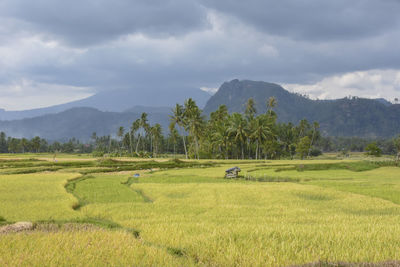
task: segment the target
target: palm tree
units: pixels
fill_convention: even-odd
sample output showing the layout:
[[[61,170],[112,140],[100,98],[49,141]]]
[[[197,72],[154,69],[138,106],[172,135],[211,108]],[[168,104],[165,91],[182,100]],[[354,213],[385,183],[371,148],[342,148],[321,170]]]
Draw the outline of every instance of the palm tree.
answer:
[[[397,154],[396,157],[396,162],[398,163],[400,160],[400,135],[396,138],[395,138],[393,142],[396,149]]]
[[[151,126],[151,131],[152,139],[154,139],[154,155],[156,156],[158,152],[158,146],[159,142],[162,137],[162,128],[160,124],[156,123],[152,128]]]
[[[285,123],[279,124],[277,126],[277,135],[279,136],[279,140],[283,145],[283,151],[287,153],[292,157],[291,144],[292,146],[295,142],[295,137],[294,133],[293,124],[289,122],[288,124],[283,124]]]
[[[176,147],[177,141],[179,137],[179,134],[175,127],[175,125],[174,123],[170,123],[169,128],[169,139],[172,141],[173,145],[174,155],[174,159],[176,156]]]
[[[211,134],[212,140],[212,144],[217,147],[217,151],[222,157],[223,158],[227,159],[228,157],[228,146],[230,142],[230,135],[228,129],[225,125],[221,124],[216,127]]]
[[[270,97],[267,102],[267,107],[268,113],[272,118],[272,116],[276,116],[276,114],[273,110],[274,106],[275,108],[277,104],[277,101],[275,97]]]
[[[230,118],[230,124],[228,130],[228,131],[234,138],[235,142],[236,142],[240,143],[241,149],[241,158],[244,159],[244,143],[247,137],[247,125],[246,121],[242,116],[241,114],[237,113],[233,113]]]
[[[187,150],[184,133],[183,129],[185,125],[184,114],[185,112],[183,106],[176,104],[175,108],[173,110],[173,114],[174,115],[170,116],[171,122],[175,125],[173,126],[178,125],[182,134],[183,143],[184,147],[185,155],[186,159],[188,159],[188,155]]]
[[[251,128],[253,124],[254,117],[257,112],[255,105],[256,105],[254,100],[253,98],[249,98],[246,104],[245,114],[249,127],[249,131],[247,137],[248,156],[250,158],[252,141],[251,134]]]
[[[312,137],[308,151],[308,157],[309,157],[311,152],[311,148],[314,142],[316,133],[319,127],[319,123],[318,122],[314,122],[313,125],[313,130]]]
[[[245,114],[248,121],[251,121],[254,117],[257,112],[255,105],[255,102],[253,98],[249,98],[246,104]]]
[[[204,124],[204,119],[201,114],[201,110],[198,107],[193,99],[189,98],[189,99],[185,101],[184,117],[185,119],[186,125],[186,130],[189,131],[191,137],[193,138],[195,147],[195,156],[198,160],[199,158],[199,140],[202,130],[202,128]]]
[[[131,137],[130,135],[130,141],[131,155],[133,151],[132,146],[132,138],[135,138],[136,132],[139,130],[140,126],[140,119],[138,119],[134,121],[131,126],[130,133]],[[137,151],[139,140],[137,140],[137,143],[135,151],[137,154]]]
[[[150,129],[150,125],[148,124],[147,113],[143,112],[141,115],[141,118],[135,121],[136,124],[137,122],[138,130],[141,128],[144,130],[146,137],[148,136]],[[138,139],[135,151],[138,153],[138,147],[141,140],[141,136],[139,131],[138,138]]]
[[[268,137],[273,135],[271,130],[271,126],[269,124],[268,119],[264,116],[266,115],[261,114],[254,119],[253,127],[251,135],[251,137],[255,139],[257,143],[256,150],[256,159],[258,159],[260,147],[261,143],[268,138]]]
[[[120,151],[120,156],[122,156],[121,152],[122,148],[122,138],[124,134],[125,129],[124,128],[123,126],[120,126],[118,130],[117,135],[119,137],[120,145],[119,149]]]

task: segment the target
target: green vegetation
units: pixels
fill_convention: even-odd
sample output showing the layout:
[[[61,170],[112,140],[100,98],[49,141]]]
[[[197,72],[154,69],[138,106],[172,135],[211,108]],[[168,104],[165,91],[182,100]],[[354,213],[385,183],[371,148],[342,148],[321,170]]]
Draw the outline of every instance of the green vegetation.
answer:
[[[108,265],[129,266],[284,266],[317,262],[380,262],[400,259],[400,171],[395,161],[382,157],[379,161],[350,159],[344,160],[321,159],[317,160],[237,161],[220,160],[216,161],[146,160],[142,161],[61,157],[59,162],[53,162],[51,156],[41,155],[41,160],[29,158],[18,160],[10,156],[0,162],[2,174],[0,178],[0,225],[18,221],[32,221],[36,227],[29,233],[0,233],[0,265],[24,266],[41,265],[82,265],[101,266]],[[27,174],[4,174],[16,169],[47,167],[55,165],[61,169]],[[236,165],[242,169],[241,178],[233,179],[223,179],[225,170]]]
[[[149,122],[147,113],[142,113],[140,117],[133,122],[130,127],[119,126],[113,139],[111,135],[103,136],[98,136],[96,132],[92,133],[90,141],[86,139],[86,144],[74,138],[64,143],[54,142],[50,143],[37,136],[31,139],[6,137],[4,132],[0,132],[0,153],[52,152],[55,160],[58,152],[75,153],[91,153],[96,157],[108,156],[152,158],[162,156],[167,157],[173,154],[174,158],[179,154],[184,154],[186,159],[212,158],[217,159],[292,159],[296,157],[301,159],[320,156],[323,152],[341,152],[343,156],[347,156],[349,151],[366,151],[368,155],[377,156],[383,154],[399,155],[399,138],[389,138],[376,140],[356,137],[325,137],[320,135],[320,126],[318,122],[309,123],[306,119],[298,120],[297,125],[278,121],[278,112],[273,111],[279,107],[277,99],[272,96],[264,104],[265,113],[257,112],[260,104],[250,97],[245,104],[243,113],[229,113],[227,106],[221,105],[206,117],[193,100],[189,98],[183,105],[176,104],[170,117],[169,127],[164,127],[169,129],[168,137],[163,134],[163,128],[158,122],[152,126]],[[14,170],[14,175],[27,172]],[[49,169],[39,169],[36,171],[46,171]],[[164,125],[169,121],[165,118]]]
[[[321,123],[321,130],[329,136],[353,136],[364,137],[373,136],[390,138],[398,134],[400,121],[399,110],[397,105],[385,104],[375,99],[371,99],[361,98],[353,96],[334,100],[312,100],[305,95],[289,92],[277,84],[259,81],[243,80],[235,80],[229,82],[225,82],[213,96],[209,100],[204,108],[204,110],[207,115],[216,110],[221,105],[226,105],[229,112],[244,113],[246,108],[246,101],[250,98],[254,99],[256,109],[260,114],[268,112],[269,107],[265,105],[269,98],[273,97],[277,100],[277,105],[274,109],[279,118],[280,122],[291,122],[296,124],[305,118],[309,121],[317,121]],[[344,147],[338,147],[339,150]]]
[[[382,150],[377,146],[376,142],[375,142],[368,144],[365,149],[367,155],[375,156],[378,157],[382,155]]]

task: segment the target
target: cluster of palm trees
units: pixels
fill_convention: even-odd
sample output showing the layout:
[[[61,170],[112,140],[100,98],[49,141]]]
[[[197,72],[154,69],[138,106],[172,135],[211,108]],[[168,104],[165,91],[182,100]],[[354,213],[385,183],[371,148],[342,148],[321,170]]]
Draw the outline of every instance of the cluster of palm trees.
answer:
[[[304,119],[296,126],[290,123],[286,124],[277,122],[277,115],[273,110],[277,103],[276,99],[272,97],[267,101],[267,113],[257,114],[255,102],[251,97],[247,102],[244,114],[238,113],[229,114],[227,107],[223,104],[215,111],[211,113],[208,120],[203,116],[201,111],[193,100],[189,99],[182,105],[176,104],[171,120],[169,137],[174,146],[180,135],[181,136],[186,158],[231,158],[244,159],[279,158],[283,156],[293,157],[297,152],[301,158],[308,156],[315,152],[312,149],[313,145],[320,136],[318,123],[310,124]]]
[[[149,125],[147,113],[142,113],[141,117],[133,122],[129,130],[126,133],[124,127],[119,127],[116,141],[111,138],[97,138],[97,148],[102,147],[103,151],[118,151],[119,155],[140,155],[156,156],[162,153],[184,154],[186,158],[198,159],[202,158],[243,159],[272,159],[284,157],[292,157],[296,154],[303,158],[314,154],[313,146],[320,136],[318,123],[310,124],[305,120],[300,121],[298,125],[278,123],[274,108],[277,104],[276,99],[272,97],[266,102],[267,108],[267,113],[257,113],[255,102],[251,97],[247,102],[244,113],[229,113],[227,107],[222,105],[207,118],[203,115],[201,110],[191,98],[187,99],[183,105],[176,104],[170,117],[169,131],[168,136],[164,136],[160,124]]]
[[[148,117],[147,113],[142,113],[140,118],[134,121],[127,133],[123,126],[119,127],[116,134],[118,140],[115,140],[110,136],[97,137],[96,133],[93,133],[91,138],[94,142],[94,151],[105,153],[115,153],[121,155],[140,156],[144,156],[148,154],[155,156],[160,152],[160,146],[161,142],[164,138],[162,134],[162,129],[161,125],[157,123],[151,126],[148,121]]]

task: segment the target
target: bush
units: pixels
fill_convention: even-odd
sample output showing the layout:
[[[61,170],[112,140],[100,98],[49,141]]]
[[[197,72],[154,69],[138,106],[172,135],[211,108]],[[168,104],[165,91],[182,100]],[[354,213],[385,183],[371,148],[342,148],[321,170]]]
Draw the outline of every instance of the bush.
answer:
[[[376,142],[374,142],[369,144],[365,147],[366,155],[377,156],[375,157],[380,157],[382,153],[382,150],[377,146]]]
[[[316,148],[313,148],[310,152],[310,156],[315,157],[322,155],[322,151]]]

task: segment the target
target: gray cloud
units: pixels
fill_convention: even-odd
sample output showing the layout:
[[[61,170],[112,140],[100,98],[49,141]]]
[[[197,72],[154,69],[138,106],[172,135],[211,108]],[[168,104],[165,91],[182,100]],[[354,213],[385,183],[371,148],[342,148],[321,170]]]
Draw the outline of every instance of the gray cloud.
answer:
[[[340,87],[341,83],[329,78],[362,71],[367,76],[379,72],[384,76],[389,74],[381,70],[389,69],[395,72],[400,69],[400,55],[397,50],[400,44],[399,8],[399,2],[390,0],[347,1],[341,0],[331,2],[311,1],[229,1],[188,0],[120,1],[53,1],[3,0],[0,4],[0,94],[25,80],[41,86],[29,86],[30,95],[41,95],[43,100],[52,99],[51,86],[57,86],[58,93],[62,88],[77,88],[68,95],[69,99],[82,88],[87,92],[125,88],[156,88],[163,91],[169,88],[217,87],[224,81],[236,78],[260,80],[297,85],[290,87],[307,90],[307,84],[312,84],[320,97],[327,96],[331,97],[347,95],[346,90],[356,90],[354,85]],[[356,91],[363,96],[375,96],[380,84],[367,78],[360,80],[363,90]],[[398,85],[390,89],[391,78],[385,78],[385,94],[394,94],[399,91]],[[7,97],[11,99],[12,89]]]
[[[156,36],[160,38],[171,35],[178,35],[204,28],[207,24],[205,8],[191,0],[120,0],[116,1],[98,0],[75,0],[65,1],[43,0],[32,1],[20,0],[4,0],[0,5],[0,14],[6,17],[11,17],[26,23],[25,30],[38,32],[44,34],[49,38],[59,39],[73,45],[90,45],[116,38],[122,35],[139,32]]]
[[[314,0],[298,0],[294,1],[290,0],[273,1],[255,0],[242,1],[228,0],[200,0],[206,5],[223,13],[229,14],[246,22],[256,27],[257,29],[270,34],[281,36],[287,36],[294,39],[319,41],[328,40],[345,40],[371,36],[383,33],[399,26],[400,18],[398,15],[400,12],[400,2],[396,0],[355,0],[351,1],[343,0],[328,1]]]

